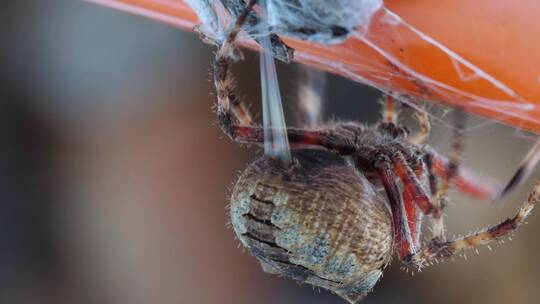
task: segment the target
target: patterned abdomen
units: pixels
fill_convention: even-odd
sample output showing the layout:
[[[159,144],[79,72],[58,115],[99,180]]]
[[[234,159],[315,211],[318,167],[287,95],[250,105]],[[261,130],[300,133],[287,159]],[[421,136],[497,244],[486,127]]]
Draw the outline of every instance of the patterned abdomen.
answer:
[[[342,157],[330,152],[321,150],[301,150],[293,152],[293,156],[298,162],[286,169],[276,161],[266,158],[259,158],[244,171],[234,188],[231,200],[231,218],[235,232],[241,241],[260,262],[265,271],[288,276],[300,282],[305,282],[331,290],[354,304],[367,294],[378,280],[384,267],[390,260],[393,246],[391,214],[386,204],[364,177]]]

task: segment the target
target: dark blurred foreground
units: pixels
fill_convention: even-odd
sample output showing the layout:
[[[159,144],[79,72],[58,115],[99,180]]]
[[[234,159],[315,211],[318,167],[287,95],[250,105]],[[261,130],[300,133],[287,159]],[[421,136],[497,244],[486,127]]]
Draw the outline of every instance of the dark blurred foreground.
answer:
[[[241,148],[222,138],[210,108],[213,101],[209,72],[212,50],[193,35],[150,21],[82,2],[56,1],[21,1],[5,4],[0,16],[4,23],[1,45],[0,166],[0,303],[341,303],[337,297],[263,273],[253,257],[239,249],[231,229],[227,228],[227,193],[238,173],[255,154],[255,150]],[[540,242],[535,236],[540,229],[540,216],[533,214],[528,225],[519,231],[514,241],[494,248],[493,253],[482,248],[480,257],[470,252],[468,262],[461,259],[435,267],[413,277],[401,271],[396,260],[365,303],[536,303],[540,293],[538,289]],[[509,128],[488,124],[467,132],[466,161],[469,167],[500,180],[510,177],[529,145]],[[331,76],[327,95],[329,117],[372,122],[378,118],[377,94],[357,84]],[[526,193],[530,183],[502,207],[490,207],[458,197],[448,211],[449,232],[461,233],[496,222],[511,213]],[[254,55],[235,69],[242,90],[257,105],[258,88]],[[289,104],[294,100],[295,73],[291,67],[282,67],[280,74],[284,97]],[[439,123],[430,142],[437,148],[447,149],[448,129]]]

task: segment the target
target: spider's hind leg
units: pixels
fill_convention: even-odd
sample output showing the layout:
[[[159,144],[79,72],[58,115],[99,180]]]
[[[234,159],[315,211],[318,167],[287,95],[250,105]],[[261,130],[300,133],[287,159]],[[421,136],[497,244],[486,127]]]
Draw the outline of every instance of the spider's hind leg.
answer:
[[[436,195],[433,199],[432,228],[433,238],[440,241],[444,241],[446,239],[445,234],[445,228],[442,213],[448,199],[448,193],[453,182],[459,174],[459,167],[461,163],[463,150],[463,142],[464,140],[462,131],[465,124],[465,114],[459,110],[454,111],[454,125],[452,137],[452,152],[448,162],[447,162],[444,175],[440,186],[437,190],[437,184],[434,178],[432,158],[428,151],[424,159],[427,163],[427,167],[430,178],[430,185],[431,191]]]
[[[407,256],[403,261],[406,265],[415,269],[419,270],[435,262],[439,262],[465,250],[471,248],[481,245],[487,245],[504,237],[509,235],[517,229],[520,225],[524,223],[526,219],[530,214],[535,205],[540,202],[540,180],[538,180],[528,198],[520,207],[515,216],[507,219],[499,224],[486,229],[482,231],[448,241],[441,241],[434,239],[426,246],[414,254]]]
[[[415,253],[406,257],[403,261],[407,266],[417,269],[420,269],[435,262],[439,262],[465,250],[480,245],[487,245],[504,237],[509,235],[517,229],[525,220],[530,214],[535,205],[540,202],[540,180],[537,180],[533,189],[528,198],[520,207],[516,215],[496,225],[482,231],[448,241],[444,240],[444,228],[442,220],[437,215],[437,209],[433,215],[434,220],[433,223],[433,238],[426,246]],[[462,136],[461,132],[463,121],[463,116],[457,116],[454,132],[453,153],[446,165],[443,181],[441,187],[437,190],[437,194],[434,203],[438,202],[439,213],[441,213],[444,206],[443,202],[452,181],[460,177],[458,169],[461,158],[462,144]],[[538,142],[525,159],[523,163],[528,167],[534,167],[537,161],[536,157],[530,155],[538,155]],[[432,166],[431,161],[432,159],[440,161],[439,157],[435,154],[428,153],[426,156],[428,166]],[[519,169],[514,177],[510,182],[509,185],[521,174]],[[434,170],[429,170],[431,176]]]
[[[526,180],[532,172],[540,158],[540,138],[537,141],[527,154],[520,165],[520,166],[509,181],[496,196],[495,201],[499,201],[506,197],[510,192],[516,188]]]

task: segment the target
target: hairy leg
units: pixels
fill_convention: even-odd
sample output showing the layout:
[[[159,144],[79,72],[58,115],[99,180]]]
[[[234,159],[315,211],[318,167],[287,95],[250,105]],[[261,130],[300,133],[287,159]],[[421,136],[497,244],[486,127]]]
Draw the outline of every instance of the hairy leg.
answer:
[[[415,201],[415,197],[408,188],[404,188],[402,193],[403,201],[405,208],[412,240],[416,248],[420,248],[420,236],[421,230],[422,218],[424,214]]]
[[[285,44],[277,34],[270,34],[271,51],[274,57],[275,58],[286,63],[292,62],[294,50]],[[255,11],[251,10],[246,17],[243,25],[246,30],[248,30],[249,35],[260,45],[262,44],[261,37],[261,33],[259,29],[261,20]],[[238,18],[244,10],[246,5],[243,0],[221,0],[221,2],[224,6],[234,18]]]
[[[231,131],[231,126],[235,124],[232,119],[236,119],[240,125],[245,126],[252,125],[252,118],[244,104],[237,98],[234,89],[234,82],[230,70],[230,66],[235,60],[235,55],[236,50],[234,44],[237,35],[241,28],[241,26],[249,14],[257,0],[251,0],[239,15],[235,23],[231,29],[225,40],[218,50],[215,58],[213,67],[214,73],[214,82],[217,93],[217,111],[219,124],[225,133],[230,135]]]
[[[507,219],[499,224],[475,233],[448,241],[441,241],[435,238],[426,246],[415,253],[405,257],[402,261],[408,266],[413,268],[419,270],[435,262],[439,262],[465,250],[471,248],[481,245],[486,245],[507,236],[516,230],[520,225],[524,223],[526,219],[530,214],[535,205],[540,202],[540,180],[538,180],[528,198],[520,207],[515,216]]]
[[[530,150],[525,157],[513,176],[497,195],[494,201],[500,201],[509,193],[518,186],[523,183],[532,172],[540,158],[540,138]]]
[[[410,138],[409,141],[414,144],[420,144],[424,143],[427,138],[429,137],[431,130],[431,126],[427,112],[422,106],[421,109],[416,111],[416,116],[418,120],[420,127],[420,131]]]
[[[457,190],[474,198],[490,201],[495,197],[495,190],[493,186],[480,182],[481,178],[476,176],[464,169],[456,168],[455,176],[450,179],[448,173],[453,171],[446,170],[451,166],[455,166],[456,159],[451,157],[450,159],[438,154],[429,147],[425,147],[425,152],[429,157],[430,164],[428,169],[431,168],[430,173],[430,186],[436,185],[435,174],[442,179],[453,182]],[[409,138],[409,142],[416,144],[421,144],[429,137],[431,130],[431,126],[427,111],[420,105],[416,115],[420,125],[420,131]],[[456,113],[456,124],[454,127],[456,133],[460,131],[463,117],[458,116],[463,114]],[[540,142],[539,140],[537,152],[540,157]],[[462,141],[460,138],[458,144],[461,145]],[[457,153],[454,152],[454,155],[458,155],[462,152]],[[459,133],[457,137],[462,136]],[[456,138],[456,134],[452,137]],[[454,146],[454,151],[457,151]],[[433,195],[435,197],[436,191]],[[461,149],[459,146],[457,149]]]
[[[487,183],[480,177],[475,175],[465,168],[459,168],[454,179],[454,185],[457,190],[469,196],[470,197],[487,201],[491,201],[495,197],[496,191],[494,186]],[[432,170],[435,175],[444,180],[447,176],[447,168],[450,161],[445,157],[426,147],[425,151],[426,155],[430,155],[432,163]]]
[[[386,124],[387,123],[397,124],[398,115],[397,110],[397,104],[395,100],[392,96],[388,95],[386,95],[384,101],[383,120]]]
[[[431,198],[435,192],[430,185],[428,170],[426,164],[422,161],[409,166],[401,153],[395,153],[393,159],[394,167],[403,184],[403,199],[407,213],[407,216],[411,233],[415,246],[419,248],[420,242],[420,237],[422,218],[424,214],[428,214],[433,211],[433,205]]]
[[[391,160],[388,158],[381,157],[379,161],[375,162],[375,167],[377,171],[388,198],[392,212],[395,242],[399,258],[403,259],[416,252],[416,248],[411,231],[410,227],[416,227],[416,223],[414,223],[417,217],[409,218],[408,213],[396,182],[397,176],[395,175],[393,166]],[[410,205],[411,202],[410,197],[407,197],[407,201]]]
[[[442,213],[448,197],[448,192],[451,186],[458,174],[459,166],[462,160],[463,142],[464,141],[462,132],[465,122],[465,116],[463,112],[457,109],[454,113],[454,122],[452,138],[452,153],[446,165],[445,172],[440,188],[437,191],[433,201],[434,209],[432,215],[432,231],[434,239],[442,241],[446,240],[445,233],[445,228]]]
[[[408,191],[413,197],[415,202],[422,211],[423,213],[428,214],[433,212],[434,207],[429,195],[424,188],[417,175],[407,162],[405,158],[401,152],[395,151],[391,157],[392,162],[395,170],[398,176],[403,183],[404,189]]]
[[[251,116],[244,105],[237,97],[234,90],[234,86],[232,76],[230,72],[230,66],[235,60],[235,50],[234,41],[243,23],[251,11],[257,0],[251,0],[239,15],[238,18],[224,42],[218,50],[216,54],[216,58],[214,62],[214,81],[217,92],[217,108],[218,122],[222,130],[226,134],[233,140],[242,143],[264,145],[264,128],[253,124]],[[347,130],[307,130],[290,128],[292,129],[287,129],[288,140],[293,148],[309,146],[320,146],[330,150],[333,150],[341,154],[348,154],[353,153],[356,149],[348,139],[347,134],[340,135]]]

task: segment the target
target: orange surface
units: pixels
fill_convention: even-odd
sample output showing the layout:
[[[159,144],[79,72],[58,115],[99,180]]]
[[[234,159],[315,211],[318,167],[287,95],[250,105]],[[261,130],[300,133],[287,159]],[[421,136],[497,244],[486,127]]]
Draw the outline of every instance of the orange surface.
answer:
[[[470,112],[518,127],[540,133],[540,38],[540,19],[537,15],[540,10],[540,0],[509,1],[505,0],[415,0],[386,0],[384,8],[373,17],[369,31],[365,36],[349,39],[344,44],[330,46],[313,44],[300,41],[286,40],[289,45],[296,49],[295,57],[297,61],[313,65],[358,81],[366,82],[382,89],[403,93],[454,106],[459,106]],[[187,4],[180,0],[88,0],[98,3],[165,22],[186,29],[191,29],[196,22],[196,17]]]

